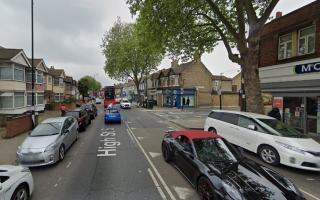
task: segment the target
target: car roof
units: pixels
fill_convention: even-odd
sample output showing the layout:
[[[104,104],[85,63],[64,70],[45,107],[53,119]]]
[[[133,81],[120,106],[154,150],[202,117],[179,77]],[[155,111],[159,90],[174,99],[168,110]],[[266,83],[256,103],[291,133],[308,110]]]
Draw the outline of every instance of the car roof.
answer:
[[[275,119],[269,116],[255,113],[247,112],[238,111],[232,110],[211,110],[214,112],[222,112],[229,113],[238,114],[249,117],[254,118],[270,119]]]
[[[63,122],[69,117],[57,117],[53,118],[50,118],[46,119],[41,123],[52,123],[56,122],[60,123],[58,122]]]
[[[187,137],[190,141],[194,139],[198,139],[213,138],[221,138],[223,137],[217,134],[214,134],[207,131],[201,130],[180,130],[178,131],[174,131],[172,134],[172,136],[174,139],[179,136],[183,136]]]

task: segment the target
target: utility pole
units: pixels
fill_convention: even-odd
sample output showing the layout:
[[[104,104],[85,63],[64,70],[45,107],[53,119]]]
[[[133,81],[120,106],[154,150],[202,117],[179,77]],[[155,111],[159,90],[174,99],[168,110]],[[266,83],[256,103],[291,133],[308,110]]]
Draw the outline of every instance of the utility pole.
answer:
[[[222,77],[223,73],[220,73],[220,79],[219,90],[219,94],[220,106],[220,110],[222,110]]]
[[[33,0],[31,0],[31,44],[31,49],[32,53],[31,60],[32,81],[32,112],[31,110],[33,125],[33,129],[36,125],[35,114],[35,89],[34,70],[35,72],[34,65],[34,38],[33,15]]]

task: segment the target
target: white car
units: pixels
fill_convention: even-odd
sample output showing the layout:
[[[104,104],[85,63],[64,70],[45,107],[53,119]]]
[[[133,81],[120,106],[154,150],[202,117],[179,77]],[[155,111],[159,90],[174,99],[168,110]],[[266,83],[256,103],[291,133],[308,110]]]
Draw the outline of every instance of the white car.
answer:
[[[128,100],[124,99],[122,101],[121,99],[120,106],[122,108],[131,108],[131,104]]]
[[[263,161],[272,165],[277,165],[280,163],[284,165],[307,170],[320,171],[320,145],[319,143],[278,120],[269,116],[252,113],[234,111],[214,110],[208,116],[205,123],[204,130],[212,132],[218,133],[230,142],[245,149],[258,154]]]
[[[0,165],[0,200],[29,200],[34,188],[33,178],[31,173],[29,169],[25,167],[20,166],[4,165]]]

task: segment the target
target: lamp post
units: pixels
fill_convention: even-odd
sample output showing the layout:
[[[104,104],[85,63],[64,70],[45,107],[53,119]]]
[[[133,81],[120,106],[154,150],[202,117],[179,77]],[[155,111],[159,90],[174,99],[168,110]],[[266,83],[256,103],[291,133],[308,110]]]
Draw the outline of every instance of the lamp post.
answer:
[[[222,109],[222,77],[223,73],[220,73],[220,80],[219,89],[219,93],[220,107],[219,105],[221,111]]]
[[[31,0],[31,50],[32,54],[31,58],[31,62],[32,80],[32,108],[31,112],[32,116],[32,121],[33,121],[32,125],[33,129],[36,125],[35,114],[35,90],[34,69],[35,71],[34,66],[34,35],[33,18],[33,0]]]

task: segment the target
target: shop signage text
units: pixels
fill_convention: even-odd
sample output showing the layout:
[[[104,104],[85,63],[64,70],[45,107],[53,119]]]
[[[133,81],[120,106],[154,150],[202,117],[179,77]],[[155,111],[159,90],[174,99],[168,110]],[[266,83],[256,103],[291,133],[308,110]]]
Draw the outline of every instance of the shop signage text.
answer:
[[[320,72],[320,62],[314,62],[316,63],[312,63],[297,65],[295,66],[295,70],[296,74],[302,74],[307,73]]]

